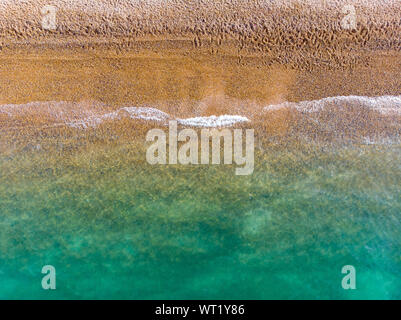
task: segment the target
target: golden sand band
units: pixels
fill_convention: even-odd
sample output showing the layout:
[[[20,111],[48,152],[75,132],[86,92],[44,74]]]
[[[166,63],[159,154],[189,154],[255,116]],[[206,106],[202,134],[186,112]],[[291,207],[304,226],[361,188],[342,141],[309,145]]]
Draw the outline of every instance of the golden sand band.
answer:
[[[70,0],[1,0],[0,5],[0,34],[16,41],[30,41],[48,39],[54,41],[61,41],[66,39],[52,37],[56,35],[73,38],[76,42],[92,40],[117,40],[122,37],[129,36],[131,40],[161,40],[185,45],[187,39],[195,46],[217,47],[234,42],[242,49],[250,48],[261,51],[277,46],[300,47],[317,47],[321,45],[334,48],[342,44],[355,44],[359,46],[372,44],[376,46],[378,41],[389,47],[399,44],[400,18],[401,3],[396,0],[356,0],[351,3],[347,0],[309,0],[305,1],[293,0],[131,0],[127,1],[93,0],[74,1]],[[44,17],[53,15],[52,6],[56,11],[56,25],[52,27]],[[351,35],[345,29],[355,29]],[[355,17],[355,25],[351,20]]]
[[[130,51],[117,53],[111,50],[63,49],[38,49],[27,48],[0,52],[0,104],[12,103],[17,104],[38,101],[78,101],[95,100],[116,106],[148,104],[169,113],[173,113],[184,108],[196,115],[227,114],[229,110],[236,111],[243,109],[244,102],[251,108],[288,101],[314,100],[332,96],[345,96],[349,95],[368,96],[401,95],[401,54],[394,50],[386,50],[362,53],[365,58],[351,68],[345,69],[341,68],[327,69],[322,66],[317,66],[311,71],[295,69],[286,64],[265,65],[265,58],[249,58],[238,64],[236,57],[213,55],[202,55],[196,51],[158,52],[143,52],[137,53]]]

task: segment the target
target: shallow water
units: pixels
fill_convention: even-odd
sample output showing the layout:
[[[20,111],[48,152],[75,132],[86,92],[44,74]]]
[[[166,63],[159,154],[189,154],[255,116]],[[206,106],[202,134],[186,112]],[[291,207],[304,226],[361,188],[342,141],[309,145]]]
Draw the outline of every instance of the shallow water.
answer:
[[[31,148],[0,158],[0,275],[1,281],[0,298],[25,299],[31,298],[50,299],[91,298],[132,299],[268,299],[290,298],[337,299],[388,299],[401,298],[400,222],[401,218],[401,149],[399,144],[372,145],[324,146],[312,142],[262,145],[256,150],[254,174],[247,176],[235,176],[233,166],[151,166],[144,160],[145,152],[131,143],[104,143],[76,150],[56,149],[61,138],[56,136],[52,141],[54,148]],[[41,267],[50,264],[57,269],[57,290],[47,291],[41,289]],[[354,265],[357,275],[357,290],[344,290],[341,286],[343,265]]]

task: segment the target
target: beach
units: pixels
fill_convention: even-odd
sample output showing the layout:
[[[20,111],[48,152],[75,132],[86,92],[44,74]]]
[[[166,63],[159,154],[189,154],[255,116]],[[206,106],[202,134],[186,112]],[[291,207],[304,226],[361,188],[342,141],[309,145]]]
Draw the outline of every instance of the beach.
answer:
[[[17,1],[0,0],[0,263],[0,299],[400,299],[401,280],[400,237],[401,183],[401,5],[399,1],[354,1],[354,9],[344,10],[347,1],[187,1],[175,0],[89,1],[53,1],[50,9],[42,10],[48,2],[39,0]],[[254,137],[254,163],[247,175],[236,175],[237,163],[196,163],[170,162],[151,164],[147,159],[150,130],[166,131],[164,147],[171,151],[172,140],[166,137],[172,122],[179,130],[200,137],[203,129],[231,132],[251,130]],[[42,290],[40,269],[47,264],[57,268],[57,290]],[[357,269],[357,290],[345,290],[341,287],[342,267],[350,265]],[[186,141],[174,139],[180,149]],[[50,20],[53,8],[56,20]]]

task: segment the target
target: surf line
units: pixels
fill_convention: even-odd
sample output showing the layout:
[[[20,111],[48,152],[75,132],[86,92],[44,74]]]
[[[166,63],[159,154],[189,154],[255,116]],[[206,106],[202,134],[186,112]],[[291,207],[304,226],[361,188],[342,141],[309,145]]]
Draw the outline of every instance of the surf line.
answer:
[[[215,128],[211,129],[207,128],[202,129],[200,135],[200,140],[196,130],[189,128],[183,129],[178,132],[176,120],[169,121],[168,140],[168,163],[167,162],[167,138],[164,130],[155,128],[148,131],[146,137],[146,142],[155,142],[147,148],[146,155],[146,159],[149,164],[153,165],[157,164],[175,164],[179,163],[185,165],[192,164],[196,165],[201,164],[210,164],[210,138],[212,141],[211,164],[216,165],[221,164],[221,137],[224,141],[223,148],[224,164],[233,164],[233,160],[237,166],[242,166],[235,169],[235,175],[249,175],[253,173],[254,169],[254,129],[245,129],[245,143],[243,140],[243,129],[228,129],[226,128],[219,130]],[[245,155],[243,155],[243,144],[245,144]],[[181,146],[178,149],[178,142],[182,142]],[[200,160],[199,157],[199,148],[200,150]]]

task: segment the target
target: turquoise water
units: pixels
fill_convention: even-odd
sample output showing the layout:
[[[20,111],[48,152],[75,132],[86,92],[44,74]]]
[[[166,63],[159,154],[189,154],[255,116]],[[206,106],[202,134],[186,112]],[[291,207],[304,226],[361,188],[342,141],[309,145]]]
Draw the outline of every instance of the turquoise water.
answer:
[[[105,145],[90,152],[83,150],[61,153],[40,150],[22,152],[12,157],[0,156],[0,299],[102,299],[315,299],[401,299],[401,172],[400,168],[401,150],[400,146],[353,146],[330,149],[313,146],[306,149],[283,146],[257,151],[255,172],[249,176],[235,176],[232,166],[150,166],[144,160],[144,154],[129,145],[113,146]],[[41,289],[42,267],[51,264],[57,269],[57,290],[49,291]],[[345,265],[353,265],[356,270],[356,290],[343,290],[341,268]]]

